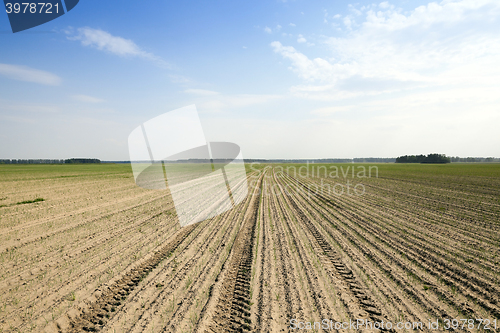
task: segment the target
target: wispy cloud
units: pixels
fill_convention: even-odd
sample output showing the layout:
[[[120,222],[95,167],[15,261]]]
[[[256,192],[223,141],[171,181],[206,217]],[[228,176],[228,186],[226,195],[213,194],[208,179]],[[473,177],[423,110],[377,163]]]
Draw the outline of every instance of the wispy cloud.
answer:
[[[77,101],[87,103],[100,103],[105,101],[102,99],[86,95],[73,95],[72,98]]]
[[[277,24],[275,28],[271,28],[267,26],[263,29],[266,33],[271,34],[274,32],[279,32],[282,28],[283,27],[279,24]]]
[[[46,71],[35,69],[25,66],[16,65],[8,64],[0,64],[0,75],[2,75],[15,80],[30,82],[46,85],[50,85],[55,86],[60,84],[62,80],[59,76]]]
[[[98,29],[87,27],[77,29],[77,35],[73,35],[69,29],[67,32],[69,34],[68,39],[81,41],[82,45],[96,48],[96,49],[124,57],[136,57],[151,61],[161,67],[170,68],[171,66],[160,57],[153,54],[142,49],[135,43],[132,40],[117,36],[114,36],[108,32]]]
[[[310,58],[305,53],[276,41],[270,44],[274,51],[290,61],[292,70],[307,82],[306,85],[295,87],[291,91],[303,96],[321,96],[326,99],[340,99],[363,95],[370,95],[411,89],[415,88],[450,87],[462,84],[497,84],[500,80],[500,22],[497,18],[500,14],[500,2],[491,0],[474,1],[470,0],[433,2],[406,12],[386,2],[380,4],[360,7],[350,6],[348,15],[338,18],[344,21],[347,31],[344,37],[325,37],[324,43],[331,51],[322,57]],[[299,35],[298,42],[307,42],[303,36]],[[323,88],[314,90],[310,86],[318,85]],[[323,87],[330,87],[326,92]]]
[[[298,51],[293,47],[282,45],[280,42],[276,41],[271,43],[271,45],[274,49],[275,52],[280,54],[285,58],[289,59],[292,63],[292,70],[298,74],[302,78],[308,81],[325,81],[334,80],[336,75],[340,73],[344,70],[344,76],[348,75],[349,71],[348,68],[343,68],[343,65],[336,64],[332,64],[326,60],[321,58],[316,58],[312,60],[302,53]]]

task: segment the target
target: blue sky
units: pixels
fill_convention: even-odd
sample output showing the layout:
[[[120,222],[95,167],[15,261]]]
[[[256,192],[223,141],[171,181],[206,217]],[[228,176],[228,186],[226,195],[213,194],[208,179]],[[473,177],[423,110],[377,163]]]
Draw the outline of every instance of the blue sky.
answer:
[[[82,0],[72,11],[51,22],[24,32],[11,34],[6,13],[0,16],[0,158],[48,158],[95,157],[105,160],[128,160],[127,137],[140,124],[162,113],[196,103],[208,141],[231,141],[240,145],[245,158],[395,157],[400,155],[438,152],[454,156],[500,156],[500,2],[491,0],[354,2],[344,1],[148,1],[106,1]]]

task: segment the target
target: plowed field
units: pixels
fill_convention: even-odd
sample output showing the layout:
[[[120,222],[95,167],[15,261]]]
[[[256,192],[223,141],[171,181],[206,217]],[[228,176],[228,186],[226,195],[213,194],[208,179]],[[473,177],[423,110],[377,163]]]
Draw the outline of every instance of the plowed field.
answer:
[[[0,332],[187,332],[410,331],[433,331],[428,322],[438,321],[438,330],[444,330],[447,324],[460,323],[453,331],[476,331],[482,319],[480,329],[490,333],[500,326],[500,165],[375,165],[368,174],[368,165],[247,165],[249,190],[247,198],[234,208],[209,220],[180,228],[169,191],[143,189],[135,185],[129,165],[72,165],[48,166],[16,165],[0,166]],[[392,323],[393,328],[341,325],[355,321]],[[365,167],[366,175],[359,173]]]

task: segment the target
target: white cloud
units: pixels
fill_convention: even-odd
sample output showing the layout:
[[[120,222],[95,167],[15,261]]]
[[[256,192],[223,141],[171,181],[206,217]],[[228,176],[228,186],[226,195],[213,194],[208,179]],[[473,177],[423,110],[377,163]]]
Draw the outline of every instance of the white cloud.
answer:
[[[285,58],[291,60],[292,64],[292,70],[298,74],[302,78],[308,81],[333,81],[337,80],[337,76],[348,77],[355,71],[354,66],[339,64],[332,64],[326,60],[321,58],[310,59],[305,55],[299,52],[294,48],[290,46],[284,46],[278,41],[271,42],[271,44],[275,52],[280,54]]]
[[[55,86],[60,84],[62,80],[59,76],[42,70],[35,69],[25,66],[6,64],[0,64],[0,75],[2,75],[15,80],[23,81]]]
[[[167,68],[171,67],[169,64],[159,57],[143,50],[131,40],[116,36],[114,36],[107,32],[99,29],[95,29],[87,27],[77,29],[78,34],[67,38],[71,40],[80,40],[83,46],[88,46],[120,56],[125,57],[138,57],[155,62],[159,66]],[[71,34],[70,30],[66,33]]]
[[[276,27],[276,30],[279,31],[282,27],[282,26],[278,24]]]
[[[100,103],[105,101],[102,99],[86,95],[74,95],[71,97],[77,101],[87,103]]]
[[[298,36],[297,42],[300,43],[306,43],[307,41],[300,33]]]
[[[324,42],[332,51],[328,54],[312,59],[302,52],[276,41],[271,44],[274,51],[291,61],[291,68],[297,75],[310,83],[318,84],[322,87],[330,87],[328,91],[306,90],[303,86],[293,87],[292,92],[301,96],[325,99],[341,99],[364,95],[368,96],[383,93],[435,87],[449,88],[461,84],[486,84],[496,85],[500,80],[500,28],[498,17],[500,13],[500,3],[492,0],[473,1],[468,0],[427,4],[407,13],[389,4],[375,5],[359,10],[353,7],[348,8],[354,15],[349,15],[343,18],[352,31],[341,37],[327,37]],[[362,21],[353,22],[357,14]]]
[[[289,26],[294,27],[297,25],[293,23],[289,23]]]
[[[78,30],[79,35],[69,38],[75,40],[80,40],[83,46],[92,46],[100,50],[104,50],[120,56],[137,56],[148,57],[151,55],[141,50],[132,40],[125,39],[121,37],[114,36],[107,32],[102,30],[85,27]]]
[[[348,30],[351,30],[352,28],[352,21],[350,16],[346,16],[345,18],[344,16],[343,22],[345,26]]]
[[[360,9],[359,11],[356,7],[356,5],[350,4],[348,6],[349,11],[355,15],[355,16],[359,16],[363,14],[363,13]],[[363,10],[367,7],[362,7],[362,10]]]
[[[366,12],[366,21],[362,24],[366,28],[381,28],[387,31],[396,31],[411,27],[426,28],[426,29],[441,23],[469,24],[474,20],[476,24],[486,20],[487,21],[496,20],[500,12],[500,2],[492,0],[483,0],[477,1],[471,0],[451,1],[445,0],[440,3],[432,2],[425,6],[419,6],[408,15],[404,15],[400,9],[397,9],[392,5],[387,4],[386,11],[376,11],[370,8]]]
[[[210,96],[217,95],[220,93],[213,91],[201,89],[188,89],[184,90],[185,93],[203,96]]]
[[[264,29],[265,32],[269,34],[273,33],[272,32],[271,28],[270,28],[266,26]]]

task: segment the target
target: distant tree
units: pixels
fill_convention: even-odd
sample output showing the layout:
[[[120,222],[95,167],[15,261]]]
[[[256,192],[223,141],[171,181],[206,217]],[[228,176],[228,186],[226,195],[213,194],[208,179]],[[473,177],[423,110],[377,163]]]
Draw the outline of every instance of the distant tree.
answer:
[[[102,162],[98,159],[82,158],[70,158],[72,159],[67,159],[63,162],[66,164],[91,164],[89,163],[98,164]]]
[[[371,157],[367,158],[353,158],[353,161],[356,163],[393,163],[395,162],[395,158],[378,158]]]
[[[426,163],[441,164],[450,163],[450,158],[446,157],[446,156],[447,155],[434,153],[435,154],[430,154],[420,163]]]
[[[426,156],[421,154],[422,155],[407,155],[401,156],[396,158],[396,163],[436,163],[440,164],[445,163],[450,163],[450,158],[445,156],[444,154],[430,154]]]

